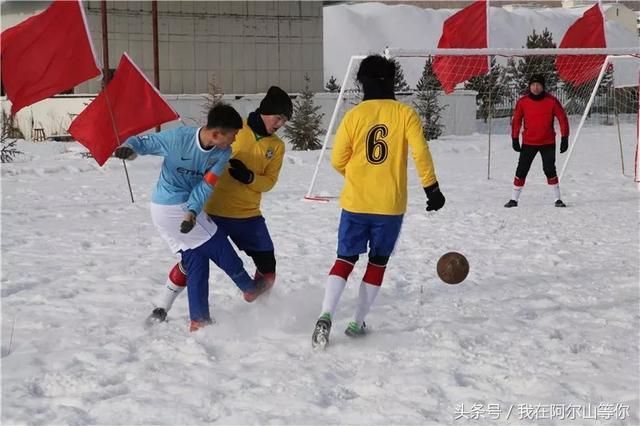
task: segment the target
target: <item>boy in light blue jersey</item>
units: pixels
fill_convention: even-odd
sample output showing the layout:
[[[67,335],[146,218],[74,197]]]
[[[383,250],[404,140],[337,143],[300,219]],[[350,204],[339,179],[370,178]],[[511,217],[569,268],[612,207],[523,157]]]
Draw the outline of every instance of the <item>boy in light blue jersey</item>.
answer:
[[[133,160],[137,154],[163,156],[162,169],[151,199],[151,217],[156,228],[174,252],[181,254],[181,264],[187,270],[181,271],[179,267],[174,268],[167,285],[187,285],[190,316],[190,332],[211,323],[208,299],[209,287],[209,259],[225,272],[243,292],[257,292],[256,285],[244,268],[241,260],[223,232],[218,231],[214,222],[201,210],[214,189],[218,178],[224,171],[231,154],[231,145],[243,124],[240,116],[230,105],[218,104],[209,111],[207,125],[201,128],[181,127],[154,134],[132,137],[116,150],[115,157]]]

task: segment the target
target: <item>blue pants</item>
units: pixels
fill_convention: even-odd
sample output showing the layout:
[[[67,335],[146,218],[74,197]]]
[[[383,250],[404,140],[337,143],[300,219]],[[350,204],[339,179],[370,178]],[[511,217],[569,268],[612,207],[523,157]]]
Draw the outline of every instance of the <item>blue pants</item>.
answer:
[[[354,256],[367,252],[367,244],[369,247],[369,256],[382,256],[389,257],[392,253],[400,231],[403,219],[403,215],[388,215],[353,213],[342,209],[338,233],[338,247],[337,252],[338,256]]]
[[[239,249],[248,253],[253,252],[273,251],[274,247],[263,216],[247,218],[228,218],[211,215],[211,217],[218,227],[224,231]]]
[[[182,262],[187,274],[187,290],[191,320],[199,321],[210,320],[210,315],[208,298],[209,292],[209,259],[224,271],[243,292],[255,290],[255,284],[244,268],[242,261],[231,245],[224,232],[217,231],[209,240],[198,247],[181,252]]]

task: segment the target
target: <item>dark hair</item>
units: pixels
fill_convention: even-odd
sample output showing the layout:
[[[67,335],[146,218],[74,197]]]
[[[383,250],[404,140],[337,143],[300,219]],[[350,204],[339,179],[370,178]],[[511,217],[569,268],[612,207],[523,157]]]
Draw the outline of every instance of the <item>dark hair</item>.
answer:
[[[364,93],[363,100],[374,99],[394,99],[394,90],[396,66],[395,62],[380,55],[370,55],[364,59],[361,63],[357,73],[357,79],[362,85]]]
[[[243,126],[243,122],[241,117],[237,111],[231,106],[220,102],[209,110],[208,114],[206,127],[210,129],[217,128],[225,130],[232,130],[241,129]]]

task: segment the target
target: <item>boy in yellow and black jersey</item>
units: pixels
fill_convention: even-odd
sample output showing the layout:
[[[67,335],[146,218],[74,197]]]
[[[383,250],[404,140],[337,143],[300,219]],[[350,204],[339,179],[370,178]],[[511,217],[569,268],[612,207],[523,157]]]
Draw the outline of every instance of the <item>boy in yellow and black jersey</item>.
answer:
[[[358,70],[357,79],[361,83],[364,93],[363,101],[346,114],[337,131],[332,152],[332,166],[346,178],[340,199],[342,210],[338,233],[337,257],[327,279],[321,315],[316,324],[312,338],[313,348],[323,348],[328,342],[331,325],[338,303],[348,278],[360,254],[368,251],[369,261],[359,291],[359,296],[354,319],[348,325],[345,333],[352,337],[364,335],[365,329],[365,317],[373,304],[383,280],[384,272],[397,240],[407,204],[407,161],[409,147],[427,198],[427,211],[437,210],[444,206],[445,199],[440,191],[428,145],[423,135],[421,121],[414,109],[395,100],[394,89],[395,63],[378,55],[372,55],[363,60]]]

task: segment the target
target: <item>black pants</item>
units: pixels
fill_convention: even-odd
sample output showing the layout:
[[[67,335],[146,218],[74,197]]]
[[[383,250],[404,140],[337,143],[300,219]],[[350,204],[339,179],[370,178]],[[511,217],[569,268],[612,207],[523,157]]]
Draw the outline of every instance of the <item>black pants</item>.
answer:
[[[517,167],[515,174],[516,178],[520,180],[523,185],[532,163],[537,153],[540,152],[542,159],[543,171],[549,183],[557,183],[557,174],[555,165],[556,149],[555,144],[541,145],[539,146],[522,144]]]

